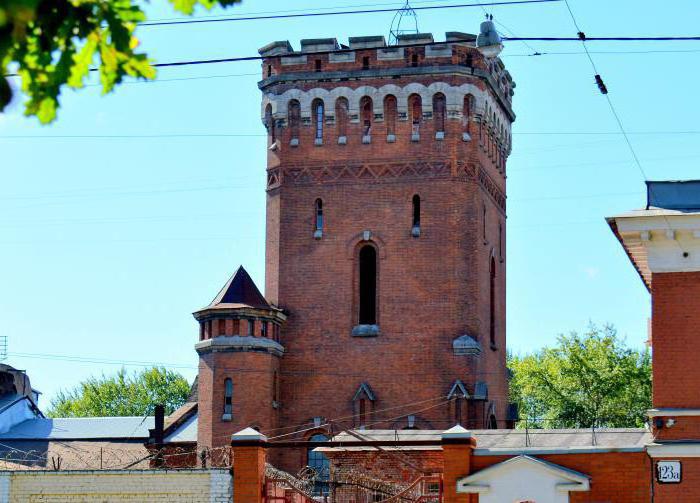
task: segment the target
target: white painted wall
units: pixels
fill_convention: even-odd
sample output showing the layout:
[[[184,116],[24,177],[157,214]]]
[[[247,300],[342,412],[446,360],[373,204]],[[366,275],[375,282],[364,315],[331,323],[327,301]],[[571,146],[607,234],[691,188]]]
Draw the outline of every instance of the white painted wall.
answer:
[[[561,491],[557,488],[557,484],[569,482],[531,466],[518,465],[501,471],[492,480],[484,480],[483,483],[489,485],[489,491],[479,495],[479,503],[517,503],[523,501],[532,501],[536,503],[569,503],[569,493]]]

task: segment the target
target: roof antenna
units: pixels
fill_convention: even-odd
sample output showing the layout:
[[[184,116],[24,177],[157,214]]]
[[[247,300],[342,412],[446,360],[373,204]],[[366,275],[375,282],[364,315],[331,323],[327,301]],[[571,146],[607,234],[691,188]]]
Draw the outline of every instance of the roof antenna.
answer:
[[[408,33],[419,33],[417,21],[417,15],[414,9],[410,5],[410,0],[406,0],[404,6],[396,12],[392,21],[390,29],[389,41],[389,45],[398,45],[399,36]]]

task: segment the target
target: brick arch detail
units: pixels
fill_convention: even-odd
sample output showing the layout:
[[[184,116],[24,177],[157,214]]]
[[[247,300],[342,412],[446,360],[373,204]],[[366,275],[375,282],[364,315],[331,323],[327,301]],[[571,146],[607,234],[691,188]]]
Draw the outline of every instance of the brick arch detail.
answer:
[[[378,257],[381,261],[386,258],[386,246],[385,242],[381,237],[374,233],[373,232],[369,240],[364,240],[364,231],[356,234],[347,241],[346,242],[346,258],[350,260],[354,260],[358,249],[363,243],[372,243],[376,248],[378,253]]]

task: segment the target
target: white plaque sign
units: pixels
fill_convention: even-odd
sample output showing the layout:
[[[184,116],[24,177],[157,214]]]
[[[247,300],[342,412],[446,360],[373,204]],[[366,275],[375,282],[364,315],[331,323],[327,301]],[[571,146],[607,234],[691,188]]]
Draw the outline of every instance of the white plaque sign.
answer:
[[[657,481],[660,483],[681,483],[681,461],[658,461],[656,465]]]

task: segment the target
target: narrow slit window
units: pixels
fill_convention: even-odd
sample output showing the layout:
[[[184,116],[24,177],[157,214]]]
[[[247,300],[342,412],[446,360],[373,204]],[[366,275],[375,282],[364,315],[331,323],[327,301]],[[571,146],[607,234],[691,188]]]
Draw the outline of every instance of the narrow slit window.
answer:
[[[418,65],[418,55],[416,54],[412,54],[411,59],[411,66],[413,67],[417,67]]]
[[[279,402],[279,379],[277,371],[276,370],[273,374],[273,402]]]
[[[298,139],[299,137],[301,118],[301,112],[300,105],[299,101],[295,100],[290,100],[288,108],[288,118],[290,131],[290,135],[292,139]]]
[[[266,321],[262,321],[261,324],[261,329],[260,333],[261,337],[267,338],[268,334],[268,322]]]
[[[232,379],[226,377],[224,384],[224,415],[230,417],[232,414],[233,388],[233,384]]]
[[[369,69],[370,65],[370,58],[366,56],[362,58],[362,69],[365,70]]]
[[[321,199],[317,199],[315,202],[315,229],[318,233],[323,231],[324,218],[323,217],[323,203]]]
[[[219,321],[218,319],[218,335],[225,335],[226,330],[225,327],[226,323],[224,319],[220,319]]]
[[[322,62],[320,59],[316,59],[315,62],[315,71],[317,72],[321,72],[322,70]]]
[[[421,96],[417,94],[414,94],[409,97],[409,105],[410,117],[412,125],[412,134],[415,138],[419,135],[420,131],[420,126],[422,118],[422,101]]]
[[[267,67],[267,76],[268,78],[272,76],[272,65],[268,64]]]
[[[345,97],[341,97],[336,100],[336,121],[337,133],[338,137],[346,137],[347,132],[348,114],[349,106],[348,101]]]
[[[440,93],[436,93],[433,97],[433,114],[435,127],[435,131],[439,133],[444,133],[445,129],[446,103],[446,99],[444,94]]]
[[[255,332],[254,333],[255,321],[254,319],[249,319],[248,322],[248,336],[254,336]]]
[[[421,208],[420,205],[420,196],[416,194],[412,199],[412,227],[415,229],[420,227]]]
[[[395,96],[391,95],[387,95],[384,100],[384,115],[385,123],[387,131],[387,135],[395,135],[396,128],[397,108],[397,100]]]
[[[359,400],[359,426],[364,426],[366,423],[366,400],[363,398]]]
[[[360,104],[361,113],[362,121],[362,132],[363,136],[369,136],[371,133],[372,122],[373,116],[373,110],[372,99],[368,96],[366,96],[361,99]]]
[[[471,94],[467,94],[464,98],[463,109],[463,132],[468,133],[470,132],[470,125],[471,119],[474,109],[474,98]]]
[[[376,310],[377,300],[377,253],[375,248],[371,245],[366,245],[361,248],[359,255],[359,324],[364,325],[375,325],[377,322]]]
[[[324,104],[322,100],[314,100],[312,108],[314,113],[315,123],[315,136],[316,140],[322,140],[323,136],[324,110]]]
[[[276,140],[276,135],[275,124],[274,119],[272,113],[272,108],[271,104],[267,104],[265,111],[265,124],[268,134],[271,143],[274,144]]]
[[[454,419],[455,423],[460,425],[464,425],[463,420],[463,415],[464,397],[456,397],[454,402],[455,410],[455,415]]]
[[[206,335],[205,327],[205,323],[204,322],[200,322],[200,338],[199,336],[200,341],[204,340]]]

